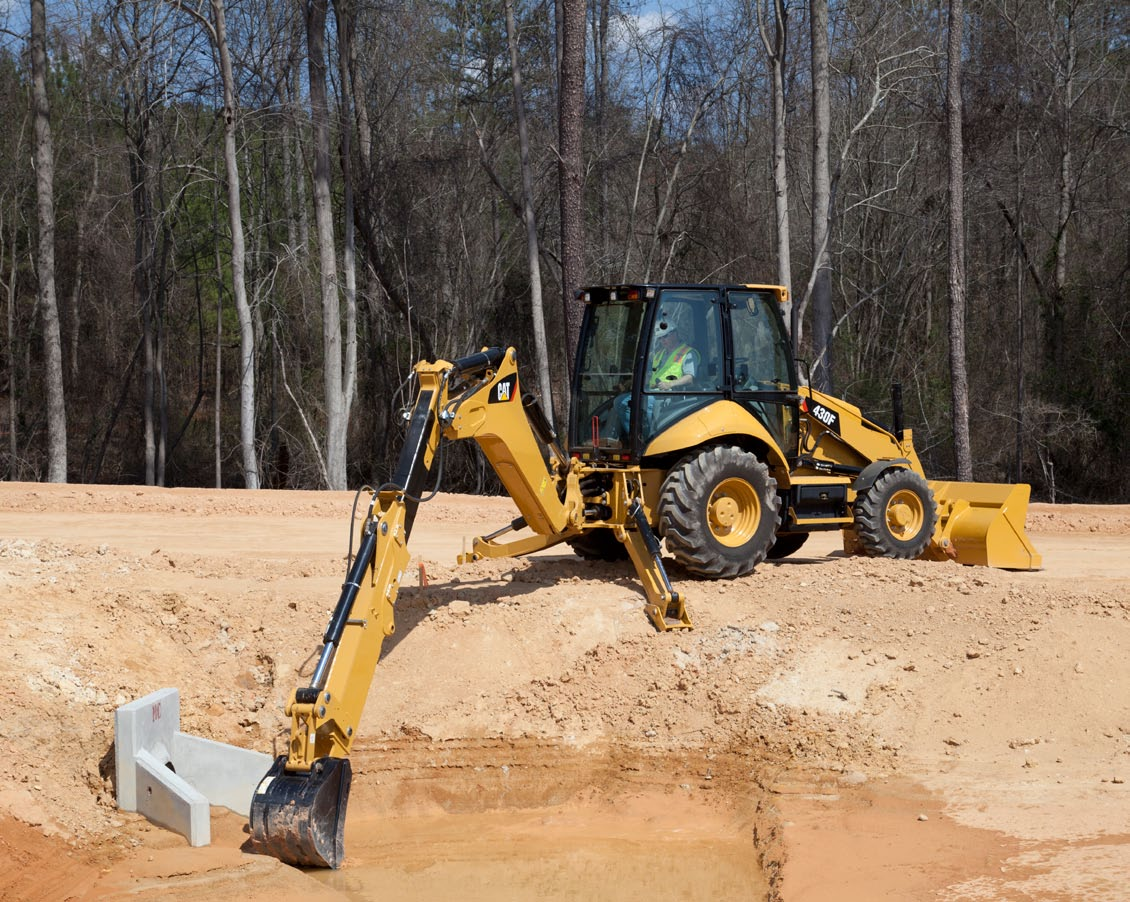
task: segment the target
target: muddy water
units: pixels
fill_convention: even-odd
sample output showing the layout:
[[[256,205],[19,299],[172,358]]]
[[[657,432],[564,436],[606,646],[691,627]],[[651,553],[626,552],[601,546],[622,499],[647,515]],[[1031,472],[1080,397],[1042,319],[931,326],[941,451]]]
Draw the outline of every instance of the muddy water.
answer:
[[[482,902],[501,900],[677,900],[694,899],[765,900],[768,888],[758,866],[750,835],[736,835],[720,825],[706,827],[699,811],[685,810],[686,827],[669,821],[574,808],[570,810],[542,810],[354,821],[351,825],[349,860],[342,870],[315,874],[319,881],[357,901],[398,899]],[[678,805],[667,814],[679,816]]]
[[[346,862],[339,871],[309,872],[316,880],[354,900],[462,900],[466,902],[537,900],[677,900],[698,899],[765,900],[770,892],[754,842],[755,806],[743,787],[695,781],[597,755],[547,747],[483,746],[405,765],[402,755],[368,759],[355,779],[346,830]],[[380,772],[393,759],[397,770]]]

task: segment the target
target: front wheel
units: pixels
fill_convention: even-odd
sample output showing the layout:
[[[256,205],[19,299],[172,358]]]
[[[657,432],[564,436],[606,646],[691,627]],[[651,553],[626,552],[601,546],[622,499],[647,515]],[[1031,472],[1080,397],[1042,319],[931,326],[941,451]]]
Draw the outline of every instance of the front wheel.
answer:
[[[859,494],[854,505],[855,530],[863,550],[868,556],[904,559],[915,559],[921,555],[932,537],[937,519],[936,503],[925,479],[913,471],[905,469],[891,469],[883,473],[872,486]]]
[[[765,558],[780,523],[780,500],[767,466],[751,453],[735,447],[717,446],[686,457],[670,471],[662,487],[658,511],[658,527],[672,555],[692,573],[711,578],[731,578],[748,573]]]

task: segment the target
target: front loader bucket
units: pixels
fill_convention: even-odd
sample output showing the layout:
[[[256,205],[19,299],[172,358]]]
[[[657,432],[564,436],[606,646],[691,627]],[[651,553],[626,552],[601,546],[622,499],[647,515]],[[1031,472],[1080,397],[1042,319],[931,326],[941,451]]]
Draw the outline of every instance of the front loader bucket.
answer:
[[[1025,484],[1005,484],[933,481],[929,483],[937,504],[939,517],[933,539],[924,556],[936,559],[952,559],[962,564],[987,566],[1004,569],[1033,570],[1042,568],[1042,557],[1036,551],[1024,530],[1031,487]]]
[[[327,757],[317,759],[308,773],[285,771],[287,756],[279,756],[258,786],[252,799],[250,810],[251,845],[255,852],[270,855],[286,863],[297,866],[338,868],[344,857],[343,839],[346,809],[351,779],[351,767],[348,759]]]

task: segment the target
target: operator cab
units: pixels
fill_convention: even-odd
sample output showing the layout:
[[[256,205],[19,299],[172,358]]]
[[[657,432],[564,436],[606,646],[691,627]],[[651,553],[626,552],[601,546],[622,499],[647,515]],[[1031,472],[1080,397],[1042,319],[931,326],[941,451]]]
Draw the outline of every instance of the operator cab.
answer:
[[[797,454],[796,372],[791,347],[780,308],[786,290],[775,286],[706,285],[627,285],[584,289],[585,310],[575,370],[569,430],[569,452],[593,459],[630,463],[640,462],[656,437],[688,416],[723,399],[737,402],[760,420],[790,459]]]

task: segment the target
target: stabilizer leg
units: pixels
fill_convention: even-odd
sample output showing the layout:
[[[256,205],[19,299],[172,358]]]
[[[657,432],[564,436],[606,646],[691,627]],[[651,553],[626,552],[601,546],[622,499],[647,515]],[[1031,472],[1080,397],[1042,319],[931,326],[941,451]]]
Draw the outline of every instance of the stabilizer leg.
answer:
[[[635,531],[620,527],[616,529],[617,538],[623,542],[634,564],[648,599],[646,612],[658,631],[667,631],[673,629],[692,629],[693,625],[686,611],[682,595],[673,588],[663,565],[659,541],[649,525],[641,503],[638,498],[632,501],[628,511],[636,526]]]

